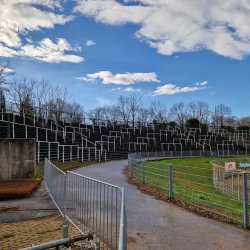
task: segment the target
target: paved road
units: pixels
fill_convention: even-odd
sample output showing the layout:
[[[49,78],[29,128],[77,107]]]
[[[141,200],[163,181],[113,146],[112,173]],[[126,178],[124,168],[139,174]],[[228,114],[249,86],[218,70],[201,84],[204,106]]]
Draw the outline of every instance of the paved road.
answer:
[[[157,250],[165,250],[169,249],[178,250],[190,250],[231,249],[250,249],[250,231],[236,226],[198,216],[172,204],[170,204],[157,200],[150,196],[140,193],[135,186],[128,184],[125,176],[121,174],[125,166],[127,166],[127,160],[101,163],[75,170],[74,172],[125,188],[126,209],[128,228],[128,237],[129,241],[128,246],[128,250],[142,250],[146,249]]]

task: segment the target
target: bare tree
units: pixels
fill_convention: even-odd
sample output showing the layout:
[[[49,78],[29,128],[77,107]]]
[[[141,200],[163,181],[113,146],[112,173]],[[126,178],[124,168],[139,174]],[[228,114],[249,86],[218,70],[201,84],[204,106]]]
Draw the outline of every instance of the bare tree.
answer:
[[[149,120],[150,115],[150,111],[148,109],[142,108],[140,110],[137,118],[139,123],[145,126]]]
[[[0,108],[3,109],[5,108],[5,97],[3,92],[0,88]]]
[[[234,116],[229,116],[224,119],[224,124],[225,126],[229,126],[235,128],[236,128],[238,122],[238,118]]]
[[[165,104],[164,104],[159,101],[153,101],[152,103],[151,101],[149,112],[150,112],[151,120],[151,121],[156,120],[154,121],[161,122],[166,121],[166,108]]]
[[[118,104],[120,116],[121,116],[125,125],[128,125],[128,122],[130,118],[131,112],[130,108],[129,110],[128,98],[123,96],[124,95],[120,95],[118,99]]]
[[[243,117],[238,120],[237,125],[238,126],[249,126],[250,128],[250,116],[245,116],[247,117]]]
[[[134,94],[130,95],[127,99],[127,103],[129,111],[130,110],[132,121],[132,127],[136,126],[135,125],[135,122],[140,113],[140,112],[143,107],[141,99],[142,97],[140,95],[136,94]]]
[[[33,79],[28,80],[27,77],[26,77],[23,76],[18,79],[14,79],[12,83],[10,84],[9,93],[12,98],[12,100],[16,103],[20,105],[20,112],[22,111],[22,107],[34,107],[35,105],[34,91],[35,89],[35,81],[31,80]]]
[[[186,106],[186,113],[187,119],[190,119],[195,118],[200,119],[200,122],[204,122],[203,123],[207,121],[207,110],[208,104],[206,102],[200,101],[190,101]],[[201,117],[199,117],[199,108],[201,112]],[[208,111],[209,115],[211,112],[209,109]]]
[[[68,103],[65,105],[65,109],[66,113],[70,116],[70,121],[74,123],[82,123],[84,116],[85,112],[83,106],[82,106],[74,101],[73,103]]]
[[[226,118],[232,114],[232,110],[231,107],[227,106],[223,104],[219,104],[216,108],[216,110],[218,122],[221,126],[223,126],[225,122],[225,118]]]
[[[184,126],[182,125],[185,124],[186,120],[186,113],[185,106],[184,102],[178,102],[180,103],[175,103],[171,109],[170,108],[169,118],[174,121],[180,126]]]

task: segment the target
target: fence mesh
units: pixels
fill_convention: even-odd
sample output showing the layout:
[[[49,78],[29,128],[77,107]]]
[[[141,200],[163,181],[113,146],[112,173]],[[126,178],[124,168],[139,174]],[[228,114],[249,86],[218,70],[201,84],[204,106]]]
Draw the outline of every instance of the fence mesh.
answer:
[[[210,167],[206,168],[177,165],[172,165],[172,174],[170,179],[169,164],[152,161],[162,159],[168,154],[154,154],[154,156],[137,153],[129,154],[128,161],[130,173],[139,180],[152,187],[157,189],[162,193],[168,196],[169,194],[170,184],[172,185],[173,195],[175,199],[180,200],[212,212],[232,221],[244,225],[243,194],[242,172],[238,171],[226,171],[223,164],[228,161],[232,161],[232,159],[221,159],[220,162],[219,168],[215,166],[214,160]],[[250,186],[250,173],[247,174],[248,185]],[[233,160],[243,161],[250,160],[250,158]],[[250,198],[248,193],[248,200]]]

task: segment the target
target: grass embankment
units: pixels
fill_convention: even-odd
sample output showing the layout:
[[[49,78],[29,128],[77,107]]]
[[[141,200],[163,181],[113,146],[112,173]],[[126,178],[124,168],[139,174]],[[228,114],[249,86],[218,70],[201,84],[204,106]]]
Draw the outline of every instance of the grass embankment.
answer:
[[[228,198],[228,197],[215,189],[213,182],[213,167],[210,161],[219,160],[222,158],[212,157],[199,157],[201,158],[171,159],[153,162],[145,162],[145,183],[155,188],[168,195],[169,185],[169,163],[173,164],[173,190],[174,198],[185,201],[185,202],[207,209],[224,216],[232,219],[240,223],[243,221],[243,207],[241,202],[238,202]],[[137,166],[134,171],[138,178],[141,179],[142,170],[140,166]],[[245,157],[236,157],[239,158],[247,158]],[[230,158],[236,158],[235,156]]]
[[[80,162],[75,160],[69,161],[65,161],[64,163],[60,161],[54,160],[49,161],[61,170],[65,172],[65,171],[69,171],[83,167],[84,167],[97,163],[96,161],[88,161]],[[42,178],[43,181],[44,179],[44,161],[43,161],[36,164],[36,178]]]

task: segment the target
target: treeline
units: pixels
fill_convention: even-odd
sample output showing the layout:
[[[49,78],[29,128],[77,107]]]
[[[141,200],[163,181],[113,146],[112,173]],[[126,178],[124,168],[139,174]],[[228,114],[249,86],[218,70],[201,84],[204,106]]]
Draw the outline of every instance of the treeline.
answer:
[[[126,97],[122,95],[119,97],[116,105],[100,107],[87,112],[87,116],[94,120],[99,122],[103,120],[111,122],[122,122],[127,125],[134,126],[134,125],[152,123],[158,124],[160,123],[165,124],[176,125],[183,128],[192,124],[196,127],[199,126],[199,121],[202,126],[209,124],[214,126],[228,129],[232,131],[236,128],[240,127],[242,129],[249,129],[250,125],[250,116],[239,118],[233,116],[231,107],[221,104],[217,105],[215,110],[215,106],[213,107],[209,106],[205,101],[192,101],[188,103],[178,102],[169,107],[168,107],[163,103],[159,101],[152,101],[148,108],[144,107],[141,96],[137,94],[133,94]]]
[[[67,87],[62,88],[58,85],[53,85],[50,81],[43,79],[29,78],[22,76],[18,78],[14,78],[15,72],[8,59],[0,57],[0,104],[1,108],[6,107],[6,94],[10,100],[16,104],[20,112],[24,110],[26,112],[35,113],[40,116],[55,119],[58,121],[77,122],[85,122],[86,119],[89,119],[96,123],[102,122],[115,123],[122,123],[128,126],[135,126],[139,124],[145,125],[149,123],[162,124],[169,124],[184,127],[191,124],[203,124],[212,124],[215,126],[225,128],[232,130],[238,127],[246,126],[250,127],[250,116],[239,118],[232,115],[232,109],[228,106],[221,104],[217,105],[215,115],[215,107],[208,106],[208,103],[201,101],[192,101],[188,103],[178,102],[169,107],[159,101],[152,101],[148,107],[143,106],[142,96],[138,94],[132,94],[128,96],[120,95],[116,105],[104,106],[85,112],[83,106],[78,103],[72,101]]]

